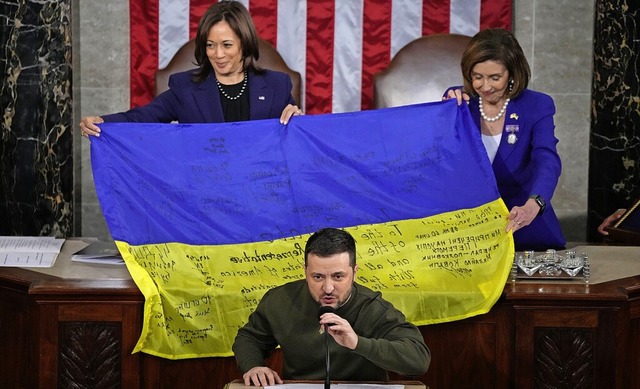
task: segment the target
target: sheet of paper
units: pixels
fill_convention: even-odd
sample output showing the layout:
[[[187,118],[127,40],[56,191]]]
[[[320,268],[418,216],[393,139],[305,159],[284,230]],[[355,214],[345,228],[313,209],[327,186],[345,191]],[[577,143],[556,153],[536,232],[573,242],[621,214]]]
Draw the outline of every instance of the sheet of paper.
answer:
[[[0,266],[9,267],[52,267],[58,255],[65,240],[52,237],[28,237],[0,236]]]
[[[336,384],[331,384],[331,388],[342,389],[404,389],[404,385],[390,384],[391,385],[379,384],[357,384],[340,383]],[[317,384],[293,383],[291,384],[283,384],[275,386],[265,386],[264,389],[323,389],[325,384]]]
[[[0,252],[0,266],[7,267],[52,267],[58,255],[57,253],[47,253],[25,252],[20,253]]]

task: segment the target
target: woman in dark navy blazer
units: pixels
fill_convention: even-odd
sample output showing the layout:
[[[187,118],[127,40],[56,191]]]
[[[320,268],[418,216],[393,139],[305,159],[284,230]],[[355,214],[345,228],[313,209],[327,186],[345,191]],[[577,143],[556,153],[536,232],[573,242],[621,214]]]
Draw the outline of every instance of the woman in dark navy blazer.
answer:
[[[234,1],[217,2],[209,8],[200,20],[195,41],[195,57],[198,68],[191,71],[172,74],[169,79],[169,89],[146,105],[125,112],[101,116],[90,116],[82,119],[80,125],[82,136],[99,136],[100,129],[95,125],[104,122],[162,122],[199,123],[226,122],[278,118],[285,125],[293,115],[302,114],[291,94],[292,84],[290,77],[284,73],[262,69],[258,67],[256,62],[259,56],[257,34],[248,10],[241,3]]]
[[[557,139],[554,134],[554,124],[555,104],[550,96],[527,88],[530,77],[530,68],[521,47],[511,32],[501,29],[488,29],[480,32],[471,39],[462,57],[461,66],[464,82],[463,90],[452,88],[446,92],[445,98],[457,98],[460,104],[464,99],[469,105],[470,111],[482,135],[482,140],[490,158],[500,194],[510,211],[507,229],[514,231],[515,250],[532,250],[563,249],[566,242],[551,202],[561,171],[561,161],[556,149]]]

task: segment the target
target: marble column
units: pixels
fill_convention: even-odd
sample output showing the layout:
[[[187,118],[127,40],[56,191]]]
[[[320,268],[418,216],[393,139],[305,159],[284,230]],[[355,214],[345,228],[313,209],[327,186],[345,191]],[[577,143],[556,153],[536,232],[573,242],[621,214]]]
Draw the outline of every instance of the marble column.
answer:
[[[589,241],[603,240],[595,230],[603,219],[617,209],[627,207],[640,197],[640,2],[636,0],[595,0],[594,52],[592,94],[592,119],[590,141],[588,215]]]
[[[0,2],[0,105],[2,115],[0,141],[0,235],[32,235],[65,237],[73,234],[72,191],[73,187],[71,65],[70,0],[10,0]]]

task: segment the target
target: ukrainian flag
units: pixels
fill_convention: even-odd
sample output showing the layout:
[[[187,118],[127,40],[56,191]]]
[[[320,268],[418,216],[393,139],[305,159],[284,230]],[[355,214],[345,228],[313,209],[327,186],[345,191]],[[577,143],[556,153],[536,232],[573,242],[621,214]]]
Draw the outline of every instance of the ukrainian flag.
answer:
[[[101,137],[91,139],[91,153],[95,185],[104,216],[132,277],[146,298],[142,333],[135,350],[171,359],[230,355],[235,334],[267,290],[292,280],[304,278],[304,245],[309,235],[322,227],[346,228],[357,240],[358,283],[380,291],[417,326],[462,319],[487,312],[500,296],[511,268],[514,252],[512,233],[505,233],[508,212],[499,195],[488,157],[466,105],[448,101],[352,113],[293,117],[288,125],[281,125],[277,119],[219,124],[185,124],[103,123]]]

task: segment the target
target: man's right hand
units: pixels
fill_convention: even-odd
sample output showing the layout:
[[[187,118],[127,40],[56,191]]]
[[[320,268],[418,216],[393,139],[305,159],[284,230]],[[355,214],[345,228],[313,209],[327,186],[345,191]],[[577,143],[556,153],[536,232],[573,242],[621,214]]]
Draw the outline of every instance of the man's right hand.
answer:
[[[611,215],[607,217],[597,229],[599,233],[606,236],[609,235],[609,232],[605,230],[606,227],[610,227],[622,217],[626,211],[626,209],[619,209],[616,211]]]
[[[283,384],[282,380],[276,372],[271,369],[267,367],[262,366],[258,366],[251,369],[244,374],[243,375],[244,382],[247,387],[252,385],[257,387],[272,386],[276,384]]]

